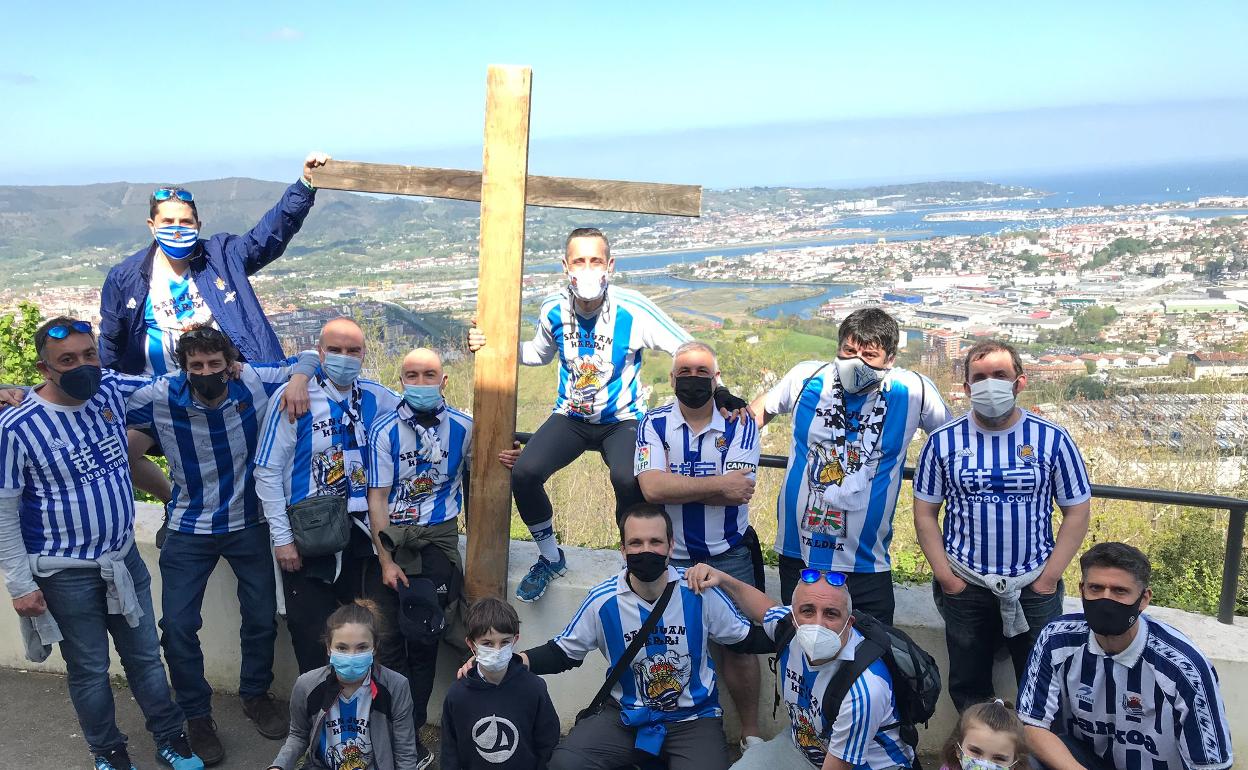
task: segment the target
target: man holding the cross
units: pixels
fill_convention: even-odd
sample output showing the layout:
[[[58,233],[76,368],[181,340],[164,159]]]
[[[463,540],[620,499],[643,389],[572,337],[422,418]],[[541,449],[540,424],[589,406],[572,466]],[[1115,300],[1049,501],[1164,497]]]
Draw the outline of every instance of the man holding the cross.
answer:
[[[672,354],[692,337],[642,294],[609,285],[614,263],[606,236],[597,228],[578,228],[568,235],[563,265],[569,279],[569,289],[544,299],[534,340],[520,345],[520,364],[532,366],[545,365],[558,356],[560,362],[559,389],[553,413],[534,434],[512,471],[512,492],[519,512],[539,549],[539,558],[517,588],[517,598],[528,603],[540,599],[552,580],[566,573],[566,561],[554,534],[552,504],[543,486],[550,476],[590,449],[598,449],[607,465],[616,499],[616,516],[643,499],[632,469],[638,422],[645,412],[640,377],[643,349],[656,349]],[[475,353],[487,344],[485,334],[474,327],[469,333],[469,349]],[[725,388],[715,394],[721,407],[725,397],[732,398]]]

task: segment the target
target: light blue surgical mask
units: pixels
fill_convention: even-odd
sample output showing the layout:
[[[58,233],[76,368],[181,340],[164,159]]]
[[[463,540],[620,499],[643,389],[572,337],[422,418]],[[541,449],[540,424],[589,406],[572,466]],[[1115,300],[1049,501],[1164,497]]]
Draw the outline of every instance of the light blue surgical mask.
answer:
[[[357,682],[363,680],[373,666],[374,652],[370,650],[364,652],[352,654],[334,651],[330,655],[330,664],[341,682]]]
[[[440,386],[436,385],[409,385],[404,386],[404,399],[415,412],[428,412],[436,410],[441,404],[443,399]]]
[[[188,258],[194,250],[197,244],[199,232],[197,228],[177,225],[156,228],[154,235],[162,250],[168,257],[179,260]]]
[[[322,369],[332,382],[341,386],[349,385],[359,376],[362,366],[362,360],[354,356],[331,353],[326,353],[322,365]]]

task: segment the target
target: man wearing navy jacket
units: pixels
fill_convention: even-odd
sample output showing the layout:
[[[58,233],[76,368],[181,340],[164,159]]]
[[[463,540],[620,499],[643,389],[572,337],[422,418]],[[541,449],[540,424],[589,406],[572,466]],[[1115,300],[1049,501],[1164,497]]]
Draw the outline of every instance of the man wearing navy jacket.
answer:
[[[154,241],[109,270],[101,292],[99,354],[101,366],[125,374],[158,376],[177,370],[176,344],[184,330],[198,323],[217,327],[229,337],[245,362],[271,362],[286,358],[248,278],[282,255],[301,227],[316,198],[309,174],[330,159],[325,153],[312,152],[304,160],[301,179],[288,187],[281,199],[246,235],[219,233],[203,240],[199,237],[201,224],[192,192],[179,187],[159,187],[150,196],[148,225]],[[142,457],[155,443],[154,437],[131,430],[129,451],[135,486],[167,502],[170,496],[169,482],[155,465]]]

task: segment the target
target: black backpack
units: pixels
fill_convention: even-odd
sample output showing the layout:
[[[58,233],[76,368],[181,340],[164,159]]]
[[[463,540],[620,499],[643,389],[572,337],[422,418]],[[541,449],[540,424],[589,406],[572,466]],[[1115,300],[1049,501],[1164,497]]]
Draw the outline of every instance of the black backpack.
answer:
[[[892,678],[898,722],[882,726],[881,730],[899,728],[900,736],[915,752],[915,770],[919,770],[917,749],[918,743],[917,724],[926,726],[935,711],[942,690],[939,669],[933,657],[920,647],[905,633],[866,614],[854,611],[854,626],[865,639],[857,648],[853,660],[841,668],[829,682],[822,703],[822,714],[833,715],[839,712],[843,700],[856,680],[877,660],[883,659]],[[772,673],[777,671],[779,654],[787,647],[797,631],[790,615],[789,621],[778,628],[776,638],[777,657],[772,659]],[[778,675],[774,695],[773,718],[780,701]]]

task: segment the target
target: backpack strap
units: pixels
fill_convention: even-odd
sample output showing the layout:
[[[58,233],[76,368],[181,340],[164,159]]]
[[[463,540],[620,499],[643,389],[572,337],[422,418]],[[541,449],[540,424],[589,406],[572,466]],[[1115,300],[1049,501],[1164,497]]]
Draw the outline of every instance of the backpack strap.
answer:
[[[853,660],[843,665],[831,679],[826,689],[821,707],[825,722],[830,727],[835,720],[844,699],[854,684],[871,665],[885,655],[886,650],[872,639],[864,637],[857,647]]]
[[[610,696],[611,691],[622,675],[626,671],[661,619],[671,597],[680,579],[669,582],[635,637],[610,670],[603,684],[590,703],[582,713],[593,710]]]
[[[779,684],[781,676],[779,669],[779,656],[789,645],[797,632],[790,613],[786,620],[777,626],[775,640],[775,652],[769,659],[769,666],[774,676],[773,683],[773,705],[772,718],[775,719],[781,699],[780,688]]]

